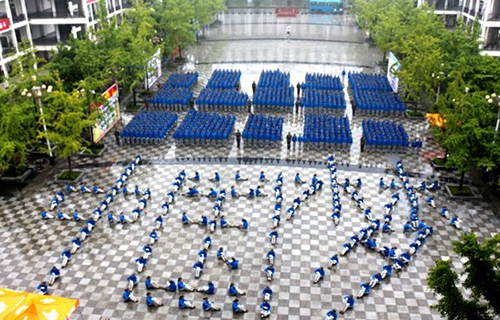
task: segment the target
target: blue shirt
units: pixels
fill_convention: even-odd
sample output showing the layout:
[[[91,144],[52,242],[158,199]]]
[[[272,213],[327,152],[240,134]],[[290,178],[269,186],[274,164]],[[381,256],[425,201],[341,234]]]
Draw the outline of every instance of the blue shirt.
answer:
[[[237,296],[238,294],[238,293],[235,286],[230,286],[228,290],[228,294],[231,296]]]
[[[211,303],[207,300],[204,300],[202,304],[203,309],[206,311],[211,307]]]
[[[208,285],[208,290],[204,293],[209,294],[215,294],[215,288],[214,284],[210,283]]]
[[[239,305],[239,303],[235,301],[233,301],[232,306],[233,313],[234,312],[238,312],[236,311],[240,310]]]
[[[233,261],[228,261],[228,265],[232,268],[230,269],[237,269],[238,267],[239,261],[237,260],[231,260]]]
[[[151,296],[147,296],[146,301],[147,305],[149,306],[153,306],[154,304],[153,297]]]
[[[265,311],[270,311],[271,309],[271,307],[269,303],[265,302],[264,302],[260,304],[260,308]]]
[[[43,293],[46,294],[48,291],[48,286],[45,284],[41,284],[36,288],[39,290]]]
[[[176,291],[177,287],[174,281],[169,281],[168,290],[174,292]]]

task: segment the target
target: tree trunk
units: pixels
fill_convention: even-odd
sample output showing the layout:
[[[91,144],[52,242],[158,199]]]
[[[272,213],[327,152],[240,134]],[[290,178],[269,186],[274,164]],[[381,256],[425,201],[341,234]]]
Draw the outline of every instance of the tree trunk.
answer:
[[[182,59],[182,48],[183,47],[179,46],[179,59]]]
[[[134,106],[137,106],[136,96],[136,92],[135,87],[132,91],[133,95],[133,102]]]
[[[459,190],[462,190],[463,188],[464,181],[465,171],[464,171],[461,173],[459,185]]]
[[[443,161],[445,165],[447,163],[448,155],[449,150],[447,148],[445,151],[444,161]]]
[[[385,62],[386,60],[386,53],[384,50],[383,55],[383,60],[381,61]]]
[[[72,170],[71,156],[69,156],[67,157],[68,163],[68,170],[71,174]]]

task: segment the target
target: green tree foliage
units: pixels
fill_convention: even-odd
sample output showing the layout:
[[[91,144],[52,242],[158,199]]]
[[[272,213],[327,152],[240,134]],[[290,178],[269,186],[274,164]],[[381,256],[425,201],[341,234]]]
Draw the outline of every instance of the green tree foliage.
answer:
[[[474,234],[463,234],[461,241],[454,242],[454,251],[461,257],[465,259],[463,274],[466,280],[459,284],[459,277],[453,269],[450,261],[437,261],[435,266],[430,271],[428,275],[428,283],[433,292],[439,296],[438,304],[434,306],[442,316],[449,320],[470,319],[486,320],[493,319],[494,314],[500,314],[500,235],[496,235],[481,244]],[[468,289],[472,292],[470,297],[463,295],[461,287]]]
[[[225,5],[223,0],[189,0],[194,8],[194,16],[195,20],[201,28],[213,22],[216,14],[220,11],[225,9]]]
[[[193,23],[195,20],[195,11],[193,5],[189,1],[181,0],[166,0],[155,3],[153,15],[157,24],[158,35],[163,39],[162,46],[163,56],[170,56],[174,49],[178,47],[182,49],[195,42],[194,26]]]
[[[26,149],[33,146],[36,140],[36,120],[35,113],[36,108],[33,100],[28,98],[24,99],[20,99],[18,93],[13,87],[0,91],[0,172],[12,168],[16,168],[22,171],[25,167],[27,153]]]
[[[94,125],[96,121],[95,113],[87,111],[89,107],[86,100],[80,91],[76,89],[70,92],[65,91],[61,81],[58,79],[55,85],[55,89],[43,95],[44,117],[47,124],[47,131],[42,131],[38,133],[40,138],[48,139],[55,148],[53,150],[55,155],[60,158],[66,158],[68,161],[68,170],[72,172],[71,156],[85,149],[85,143],[82,137],[83,132],[90,126]]]

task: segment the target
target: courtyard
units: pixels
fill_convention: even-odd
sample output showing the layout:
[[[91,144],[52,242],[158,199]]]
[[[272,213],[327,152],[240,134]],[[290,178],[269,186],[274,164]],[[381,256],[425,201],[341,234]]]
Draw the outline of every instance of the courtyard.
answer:
[[[335,154],[339,181],[362,179],[363,185],[359,192],[378,218],[382,218],[384,204],[388,203],[393,192],[379,190],[379,180],[397,179],[396,161],[402,160],[412,185],[448,177],[430,167],[429,158],[443,153],[433,139],[427,123],[404,118],[390,119],[402,123],[411,138],[421,138],[425,144],[421,150],[410,149],[403,153],[360,152],[361,117],[352,115],[352,108],[347,100],[347,110],[354,142],[349,150],[309,150],[295,143],[289,151],[284,140],[280,147],[260,148],[243,145],[238,149],[233,135],[228,146],[177,146],[170,135],[161,145],[116,145],[112,133],[103,138],[108,147],[102,158],[79,158],[75,167],[85,172],[84,183],[109,191],[129,163],[138,153],[144,160],[127,182],[129,187],[151,188],[152,195],[142,217],[135,224],[109,225],[105,217],[98,221],[96,228],[64,270],[61,277],[50,289],[50,294],[78,299],[84,319],[116,319],[258,319],[261,291],[268,284],[273,290],[271,319],[321,319],[330,308],[342,309],[342,295],[358,293],[360,283],[367,281],[388,262],[379,254],[360,246],[341,259],[338,267],[327,271],[324,281],[313,285],[314,268],[327,267],[330,255],[340,252],[342,245],[368,223],[348,194],[342,193],[343,216],[337,227],[330,217],[333,209],[329,171],[325,162],[328,156]],[[220,25],[206,31],[205,39],[184,53],[188,61],[179,69],[201,73],[194,92],[199,93],[215,69],[237,69],[242,71],[241,89],[249,94],[261,71],[278,69],[290,73],[292,85],[302,81],[308,71],[338,75],[344,70],[354,72],[378,72],[382,53],[363,41],[364,35],[348,15],[328,16],[300,15],[296,18],[276,18],[272,11],[251,12],[236,9],[219,15]],[[386,279],[341,317],[348,319],[440,319],[439,315],[429,307],[437,301],[426,285],[427,273],[436,260],[453,257],[452,244],[461,233],[438,213],[442,206],[459,215],[465,228],[470,229],[483,239],[496,233],[500,224],[490,203],[482,200],[466,201],[450,200],[442,188],[433,194],[437,209],[424,204],[429,192],[420,195],[421,215],[435,230],[406,268]],[[60,265],[62,252],[83,226],[83,222],[51,220],[41,220],[40,211],[48,210],[50,198],[65,187],[49,178],[26,188],[18,197],[0,198],[0,286],[18,290],[34,291],[53,265]],[[122,293],[127,284],[126,278],[136,271],[135,259],[140,256],[168,193],[173,189],[173,181],[182,169],[190,178],[197,170],[202,178],[197,187],[206,194],[212,187],[229,190],[232,184],[242,193],[261,184],[258,180],[261,170],[272,180],[262,186],[268,197],[249,199],[226,199],[222,213],[234,224],[245,218],[250,222],[250,230],[218,229],[211,235],[213,242],[202,276],[195,280],[192,268],[208,231],[196,225],[183,226],[180,215],[185,211],[193,219],[210,215],[214,201],[207,198],[195,199],[178,196],[165,219],[165,226],[134,292],[141,299],[138,304],[122,302]],[[281,222],[276,250],[276,272],[272,282],[268,282],[262,270],[266,263],[265,254],[271,247],[268,237],[274,212],[273,183],[280,171],[283,175],[283,212],[307,186],[293,183],[297,172],[308,182],[315,173],[325,183],[324,188],[305,202],[293,220]],[[212,281],[218,289],[210,299],[223,308],[221,312],[211,313],[201,311],[202,293],[187,293],[186,298],[195,302],[197,309],[187,311],[177,308],[179,294],[157,290],[152,293],[166,305],[151,311],[145,304],[146,290],[144,282],[147,275],[160,283],[181,277],[196,288]],[[376,233],[379,246],[395,246],[404,250],[417,234],[402,233],[410,206],[406,195],[402,192],[401,200],[394,209],[392,225],[396,231],[390,234]],[[70,215],[76,209],[87,218],[102,200],[103,195],[71,193],[59,208]],[[239,300],[250,310],[245,314],[233,316],[227,289],[232,281],[248,294]],[[285,114],[284,133],[302,133],[304,116],[301,112]],[[134,195],[126,198],[119,194],[107,210],[129,213],[138,205]],[[220,245],[241,262],[238,270],[229,270],[215,255]],[[243,130],[247,114],[237,114],[235,129]],[[237,169],[250,180],[236,184],[233,177]],[[221,181],[218,185],[207,180],[215,173],[220,172]],[[135,115],[124,111],[122,126]],[[292,25],[291,39],[285,39],[285,27]],[[186,182],[182,192],[194,184]],[[179,112],[179,124],[186,113]],[[161,81],[165,82],[170,72],[166,72]]]

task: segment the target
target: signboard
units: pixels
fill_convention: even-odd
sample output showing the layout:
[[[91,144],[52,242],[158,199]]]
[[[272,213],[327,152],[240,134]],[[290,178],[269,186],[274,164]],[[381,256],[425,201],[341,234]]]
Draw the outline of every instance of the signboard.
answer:
[[[396,74],[400,71],[401,67],[397,59],[392,52],[389,52],[388,57],[387,77],[391,87],[394,93],[398,93],[399,79],[399,78]]]
[[[9,29],[9,22],[8,18],[3,18],[1,19],[0,20],[0,31],[3,31]]]
[[[155,54],[152,57],[148,64],[147,73],[145,79],[145,88],[149,89],[161,76],[162,72],[161,67],[161,52],[160,47]]]
[[[91,4],[97,2],[97,0],[87,0],[86,2],[87,4]]]
[[[120,113],[118,97],[118,85],[115,83],[102,94],[107,103],[101,104],[98,108],[100,113],[100,117],[94,128],[93,133],[93,138],[94,142],[100,141],[107,132],[119,121],[120,117]]]

